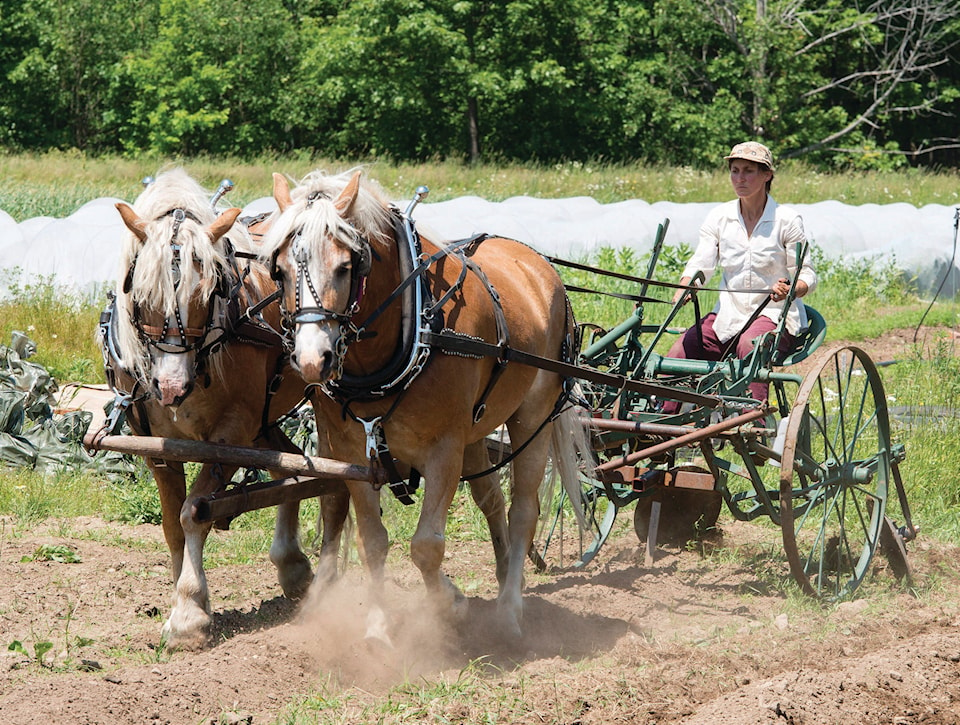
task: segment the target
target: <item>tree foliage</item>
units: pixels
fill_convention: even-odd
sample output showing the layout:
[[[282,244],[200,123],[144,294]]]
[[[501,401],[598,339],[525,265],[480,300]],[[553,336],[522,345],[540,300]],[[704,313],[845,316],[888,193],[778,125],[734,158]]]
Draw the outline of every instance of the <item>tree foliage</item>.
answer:
[[[328,156],[385,156],[399,159],[532,160],[596,159],[696,165],[710,164],[733,142],[747,138],[763,139],[780,156],[803,157],[817,164],[886,169],[903,163],[960,165],[957,115],[960,111],[960,8],[954,0],[465,0],[51,0],[0,0],[0,144],[13,149],[77,148],[92,152],[249,155],[305,149]]]

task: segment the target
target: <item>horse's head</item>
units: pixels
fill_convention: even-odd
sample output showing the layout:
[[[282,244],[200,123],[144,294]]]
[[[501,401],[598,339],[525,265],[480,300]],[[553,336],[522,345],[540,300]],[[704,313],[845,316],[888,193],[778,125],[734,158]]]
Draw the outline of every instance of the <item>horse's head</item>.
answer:
[[[197,370],[205,365],[215,344],[223,335],[222,320],[224,308],[237,279],[230,243],[225,236],[233,227],[241,209],[234,208],[217,215],[213,210],[203,189],[182,170],[174,170],[160,175],[132,206],[120,202],[116,206],[128,231],[122,256],[120,286],[117,292],[118,311],[117,336],[123,361],[165,406],[178,406],[195,386]]]
[[[293,343],[292,362],[307,382],[320,383],[340,376],[353,325],[351,319],[359,309],[367,278],[372,268],[373,244],[381,243],[389,228],[389,206],[376,189],[372,191],[361,183],[361,173],[357,172],[334,177],[313,173],[292,193],[284,177],[274,173],[274,196],[279,210],[264,240],[264,255],[268,258],[272,275],[281,287],[284,326]]]

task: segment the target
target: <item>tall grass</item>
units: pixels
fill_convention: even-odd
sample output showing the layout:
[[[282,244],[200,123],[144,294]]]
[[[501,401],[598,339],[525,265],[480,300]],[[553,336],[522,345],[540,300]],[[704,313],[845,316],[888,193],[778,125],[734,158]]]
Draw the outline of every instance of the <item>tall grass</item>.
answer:
[[[400,163],[372,160],[366,162],[370,176],[379,181],[394,199],[408,199],[419,184],[430,187],[429,201],[440,201],[472,194],[495,202],[514,196],[553,198],[589,196],[604,204],[639,198],[646,201],[715,202],[731,198],[729,180],[720,160],[713,171],[609,162],[517,165],[465,164],[458,162]],[[74,152],[51,152],[43,154],[0,155],[0,208],[18,221],[37,216],[65,217],[90,200],[101,197],[115,197],[130,201],[139,193],[141,180],[172,164],[182,165],[211,190],[226,176],[237,186],[228,199],[240,206],[271,193],[271,172],[281,172],[297,179],[316,168],[334,172],[353,167],[359,162],[313,157],[309,155],[267,156],[251,161],[228,158],[157,158],[87,157]],[[906,202],[915,205],[960,203],[960,172],[916,170],[851,174],[826,174],[796,161],[780,164],[772,191],[780,202],[809,203],[832,199],[851,204]]]
[[[106,293],[99,294],[95,292],[85,295],[67,292],[59,288],[50,279],[22,283],[16,270],[0,271],[11,293],[10,297],[0,301],[0,343],[9,344],[13,330],[24,332],[37,344],[37,354],[31,361],[45,366],[55,379],[62,382],[103,383],[103,359],[95,340],[95,331]]]
[[[907,457],[900,467],[908,493],[909,503],[923,532],[945,540],[960,541],[960,482],[956,479],[960,467],[960,371],[960,351],[952,337],[944,337],[929,347],[915,346],[910,355],[883,369],[883,377],[892,419],[892,437],[906,445]]]

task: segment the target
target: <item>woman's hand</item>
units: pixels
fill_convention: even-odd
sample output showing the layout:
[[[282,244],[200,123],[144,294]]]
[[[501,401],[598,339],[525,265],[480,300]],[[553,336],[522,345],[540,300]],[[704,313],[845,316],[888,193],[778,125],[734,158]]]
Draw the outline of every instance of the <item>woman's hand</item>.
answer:
[[[770,296],[773,301],[780,301],[784,300],[789,292],[790,288],[789,280],[785,278],[780,278],[774,285]]]
[[[773,301],[781,301],[785,299],[790,289],[790,284],[789,280],[785,278],[781,278],[774,285],[770,296]],[[803,297],[808,292],[808,285],[801,280],[798,280],[796,285],[795,298]]]
[[[677,288],[673,296],[673,304],[675,305],[683,298],[684,304],[689,298],[689,296],[683,297],[688,294],[688,289]],[[685,286],[690,284],[691,277],[682,277],[678,283]]]

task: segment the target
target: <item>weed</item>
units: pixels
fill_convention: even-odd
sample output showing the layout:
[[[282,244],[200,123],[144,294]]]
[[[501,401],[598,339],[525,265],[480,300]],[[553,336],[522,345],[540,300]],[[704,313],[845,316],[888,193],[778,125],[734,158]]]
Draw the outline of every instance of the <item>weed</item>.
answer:
[[[42,545],[35,550],[32,554],[22,557],[21,562],[39,562],[43,561],[61,563],[81,563],[81,558],[74,548],[68,545]]]
[[[141,653],[143,660],[147,664],[160,664],[170,661],[172,654],[172,650],[168,647],[167,636],[162,636],[158,644],[148,643],[146,652]]]
[[[16,652],[27,658],[27,659],[41,667],[49,666],[44,661],[45,657],[54,646],[52,642],[45,640],[35,641],[32,646],[33,652],[28,651],[27,647],[19,640],[13,640],[8,646],[8,651]]]
[[[163,521],[158,488],[147,468],[143,467],[132,478],[111,482],[110,487],[112,498],[111,514],[119,521],[132,524],[159,524]]]

